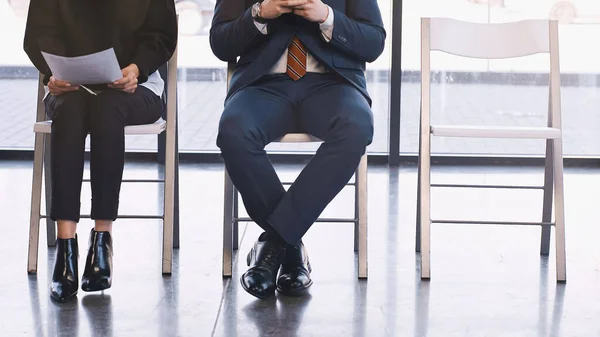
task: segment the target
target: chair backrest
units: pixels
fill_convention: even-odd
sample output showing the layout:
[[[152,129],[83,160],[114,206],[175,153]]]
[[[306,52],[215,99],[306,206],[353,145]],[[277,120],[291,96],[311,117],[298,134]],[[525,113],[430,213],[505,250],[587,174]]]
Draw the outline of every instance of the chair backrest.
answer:
[[[484,24],[467,22],[444,18],[422,18],[422,43],[429,42],[430,50],[439,51],[465,57],[488,59],[512,58],[550,52],[551,26],[555,23],[544,20],[530,20],[506,23],[492,24]]]
[[[560,127],[560,80],[558,34],[558,22],[545,20],[528,20],[515,22],[494,24],[485,24],[466,22],[445,18],[421,18],[421,119],[422,127],[429,127],[430,119],[430,57],[431,51],[439,51],[465,57],[483,59],[502,59],[519,57],[543,53],[549,54],[550,58],[550,107],[549,121],[551,126]]]

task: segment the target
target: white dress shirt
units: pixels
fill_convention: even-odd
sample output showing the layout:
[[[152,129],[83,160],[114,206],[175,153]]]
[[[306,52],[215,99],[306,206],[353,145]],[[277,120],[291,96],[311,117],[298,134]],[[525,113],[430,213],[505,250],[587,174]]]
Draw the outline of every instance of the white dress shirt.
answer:
[[[324,22],[320,24],[321,33],[325,41],[329,42],[332,38],[334,26],[334,12],[328,5],[328,16]],[[328,72],[328,69],[317,61],[308,50],[307,57],[307,72],[315,72],[319,73]],[[286,48],[279,60],[274,64],[270,71],[271,74],[280,73],[286,73],[287,69],[287,63],[288,49]],[[263,24],[254,21],[255,25],[262,34],[267,35],[268,33],[268,23]]]
[[[164,81],[161,76],[159,72],[160,71],[155,71],[155,72],[148,76],[148,77],[147,81],[139,85],[145,87],[150,90],[156,95],[160,97],[161,97],[164,90]]]

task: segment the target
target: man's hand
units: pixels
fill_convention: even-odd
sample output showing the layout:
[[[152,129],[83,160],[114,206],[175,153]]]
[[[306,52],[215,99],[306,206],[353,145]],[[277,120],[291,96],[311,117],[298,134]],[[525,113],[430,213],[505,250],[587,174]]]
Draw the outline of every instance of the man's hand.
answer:
[[[132,64],[121,70],[124,77],[120,79],[111,84],[108,84],[108,87],[132,94],[134,93],[138,85],[139,69],[136,64]]]
[[[292,13],[293,9],[299,6],[303,6],[310,2],[310,0],[266,0],[261,3],[260,12],[260,17],[267,19],[274,19],[286,13]]]
[[[296,6],[293,9],[293,14],[303,17],[307,20],[313,22],[321,23],[325,22],[329,15],[329,6],[325,5],[321,0],[307,0],[305,4]]]
[[[72,85],[68,82],[55,79],[52,75],[48,83],[48,88],[51,94],[54,96],[62,95],[62,94],[79,90],[79,86],[77,85]]]

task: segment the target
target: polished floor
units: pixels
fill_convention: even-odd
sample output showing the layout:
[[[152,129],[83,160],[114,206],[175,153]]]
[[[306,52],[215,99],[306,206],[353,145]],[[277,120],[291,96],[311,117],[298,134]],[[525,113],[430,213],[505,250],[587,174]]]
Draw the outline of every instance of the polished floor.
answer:
[[[238,278],[245,269],[243,257],[236,260],[233,279],[221,279],[222,165],[183,164],[181,168],[181,248],[175,254],[173,275],[161,276],[161,223],[157,221],[119,221],[114,225],[115,271],[113,288],[101,294],[79,293],[77,300],[61,305],[49,300],[48,285],[55,250],[46,248],[45,235],[41,235],[38,274],[28,276],[26,268],[31,172],[31,162],[0,162],[0,209],[5,217],[0,243],[0,336],[221,336],[225,337],[260,336],[426,336],[437,337],[472,336],[477,337],[600,336],[600,217],[597,194],[600,189],[600,169],[568,169],[566,175],[567,261],[568,283],[556,284],[554,254],[544,258],[539,255],[540,228],[527,227],[434,225],[432,232],[432,280],[426,283],[419,279],[419,256],[414,253],[416,171],[414,167],[399,168],[370,167],[369,175],[369,280],[356,280],[356,260],[352,250],[352,226],[344,224],[317,224],[304,239],[312,259],[314,284],[309,297],[297,299],[280,296],[266,301],[256,300],[241,289]],[[433,193],[433,217],[523,220],[541,220],[541,192],[442,189]],[[542,183],[540,169],[435,167],[433,181],[528,184]],[[120,213],[159,212],[160,188],[149,183],[123,186]],[[345,216],[351,213],[353,190],[347,189],[326,210],[327,216]],[[157,164],[128,164],[125,177],[155,177],[160,173]],[[245,255],[259,233],[255,225],[242,226],[240,253]],[[83,265],[90,221],[80,225],[80,269]],[[282,180],[294,179],[299,166],[280,166]],[[89,186],[84,186],[82,210],[89,211]]]

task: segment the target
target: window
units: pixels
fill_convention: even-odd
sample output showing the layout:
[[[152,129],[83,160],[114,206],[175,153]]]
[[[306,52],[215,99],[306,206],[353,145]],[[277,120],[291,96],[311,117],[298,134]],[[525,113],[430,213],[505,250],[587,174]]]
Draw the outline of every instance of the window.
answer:
[[[565,155],[574,156],[600,155],[600,135],[594,130],[600,119],[595,111],[600,99],[596,75],[600,66],[600,51],[593,42],[600,32],[600,2],[589,0],[556,1],[552,0],[403,0],[403,72],[401,128],[401,153],[414,153],[418,152],[418,127],[420,92],[419,74],[420,62],[420,17],[449,17],[471,22],[496,23],[536,18],[559,20],[561,24],[559,30],[562,83],[562,105]],[[548,92],[547,87],[549,60],[545,54],[508,60],[477,60],[461,58],[439,53],[432,53],[433,80],[431,97],[432,123],[445,124],[541,126],[547,124]],[[544,153],[544,140],[512,140],[435,138],[432,144],[432,152],[440,154],[491,155],[503,154],[514,155],[540,155]]]

